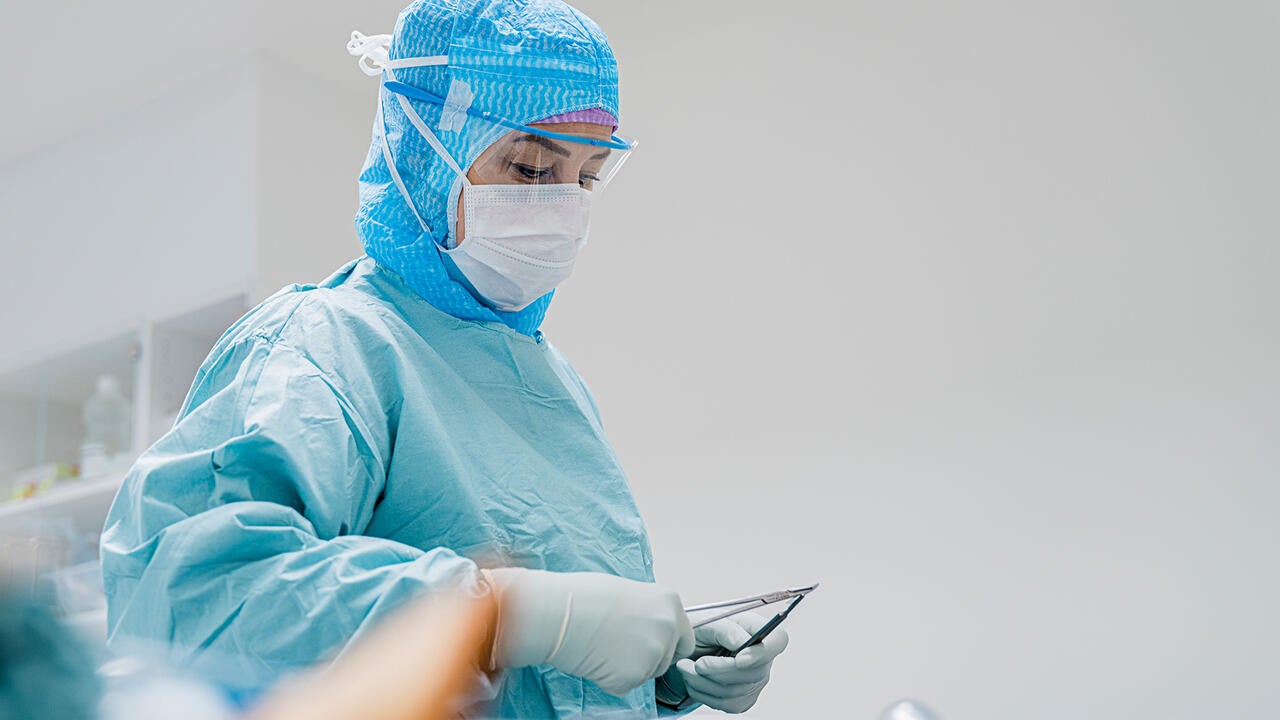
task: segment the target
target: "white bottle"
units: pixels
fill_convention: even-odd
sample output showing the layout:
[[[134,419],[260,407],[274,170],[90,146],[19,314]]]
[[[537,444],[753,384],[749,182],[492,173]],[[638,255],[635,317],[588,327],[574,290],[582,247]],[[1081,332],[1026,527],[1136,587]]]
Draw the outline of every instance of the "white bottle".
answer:
[[[937,720],[938,716],[929,708],[919,701],[909,700],[899,700],[888,707],[880,714],[880,720]]]
[[[131,406],[122,391],[119,381],[114,376],[104,375],[98,378],[95,391],[85,402],[83,412],[85,436],[81,451],[81,471],[84,476],[99,474],[109,466],[112,459],[127,454],[130,449],[131,425]]]

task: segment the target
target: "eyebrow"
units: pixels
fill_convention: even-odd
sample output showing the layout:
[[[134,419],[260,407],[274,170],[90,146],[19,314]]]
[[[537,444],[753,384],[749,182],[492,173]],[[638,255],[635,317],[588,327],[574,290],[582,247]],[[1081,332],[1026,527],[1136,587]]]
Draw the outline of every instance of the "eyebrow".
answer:
[[[532,142],[537,144],[562,157],[570,157],[570,152],[566,150],[562,146],[547,138],[541,136],[530,134],[526,134],[515,138],[514,142]],[[607,158],[610,154],[610,150],[607,149],[602,152],[590,157],[591,160]]]
[[[547,138],[531,134],[527,134],[522,136],[515,138],[514,142],[532,142],[537,144],[560,156],[568,158],[572,155],[561,146]]]

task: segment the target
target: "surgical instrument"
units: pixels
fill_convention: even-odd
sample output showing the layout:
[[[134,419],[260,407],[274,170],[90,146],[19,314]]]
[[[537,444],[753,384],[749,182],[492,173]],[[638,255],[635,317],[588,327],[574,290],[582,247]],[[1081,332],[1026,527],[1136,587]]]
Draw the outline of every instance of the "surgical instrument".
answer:
[[[760,643],[783,622],[792,610],[804,599],[806,595],[800,595],[795,597],[785,609],[776,615],[757,631],[751,635],[749,639],[736,649],[720,648],[714,654],[718,656],[724,656],[733,657],[750,647]]]
[[[729,611],[695,622],[691,627],[698,628],[711,623],[740,613],[749,610],[805,596],[812,592],[818,587],[817,583],[810,586],[789,589],[727,601],[697,605],[685,608],[686,614],[721,608],[735,608]]]

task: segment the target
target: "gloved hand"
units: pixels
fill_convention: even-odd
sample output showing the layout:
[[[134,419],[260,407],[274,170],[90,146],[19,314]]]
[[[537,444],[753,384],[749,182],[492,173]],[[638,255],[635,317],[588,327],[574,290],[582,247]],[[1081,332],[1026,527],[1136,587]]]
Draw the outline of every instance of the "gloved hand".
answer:
[[[690,699],[716,709],[731,713],[742,713],[752,707],[769,679],[772,662],[788,646],[789,638],[784,629],[778,627],[759,644],[745,649],[735,657],[722,657],[712,654],[724,648],[732,650],[739,648],[769,620],[754,613],[742,613],[695,629],[696,647],[691,657],[679,660],[664,676],[667,685],[677,693],[685,692]]]
[[[620,696],[665,671],[675,659],[689,655],[694,649],[694,635],[677,593],[660,585],[634,581],[602,573],[565,573],[510,568],[485,571],[485,575],[498,595],[499,616],[493,649],[494,666],[511,668],[548,663],[565,673],[590,680],[609,693]]]

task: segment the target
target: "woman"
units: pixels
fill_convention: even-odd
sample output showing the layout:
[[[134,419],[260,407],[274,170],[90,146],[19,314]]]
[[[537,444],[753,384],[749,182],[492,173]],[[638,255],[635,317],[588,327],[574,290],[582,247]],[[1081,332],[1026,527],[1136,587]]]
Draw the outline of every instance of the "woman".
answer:
[[[402,12],[393,36],[353,36],[349,49],[383,84],[370,152],[362,172],[356,227],[367,254],[317,286],[293,286],[268,299],[225,333],[200,369],[178,422],[133,468],[109,515],[102,545],[112,644],[138,638],[167,641],[181,656],[248,663],[259,680],[333,654],[392,608],[412,598],[447,591],[498,595],[499,614],[490,660],[494,683],[484,713],[505,717],[655,716],[655,676],[669,706],[684,696],[722,709],[745,711],[767,681],[770,662],[786,646],[783,632],[736,658],[714,657],[714,650],[743,643],[762,620],[753,616],[692,630],[676,593],[654,583],[647,534],[586,386],[538,330],[553,294],[585,241],[590,197],[605,184],[631,146],[615,136],[618,74],[607,40],[587,17],[555,0],[423,0]]]

